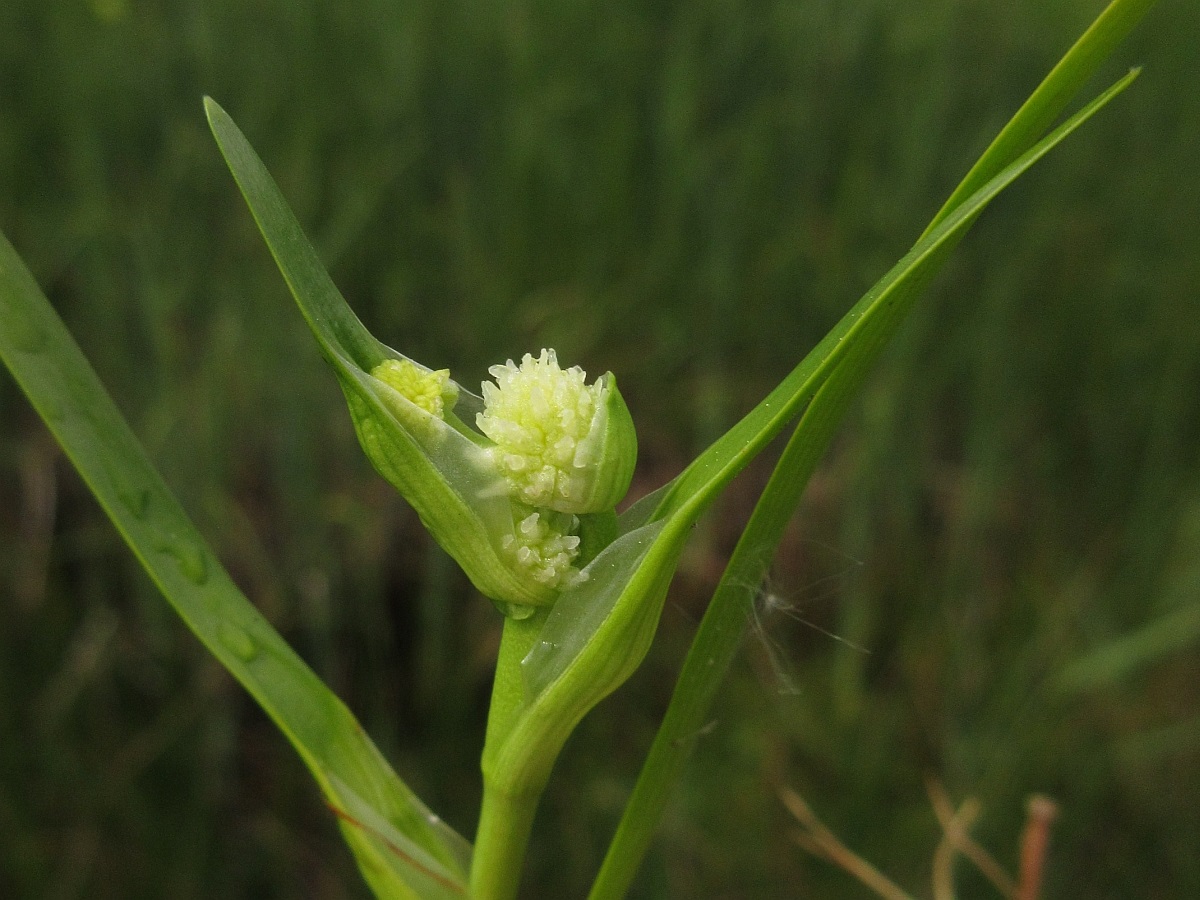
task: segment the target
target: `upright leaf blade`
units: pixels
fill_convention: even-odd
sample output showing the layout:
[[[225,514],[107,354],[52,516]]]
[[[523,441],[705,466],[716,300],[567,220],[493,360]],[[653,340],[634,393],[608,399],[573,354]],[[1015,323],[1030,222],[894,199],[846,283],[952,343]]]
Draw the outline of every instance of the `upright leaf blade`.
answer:
[[[1084,84],[1140,21],[1157,0],[1113,0],[1066,53],[999,133],[962,180],[931,222],[927,231],[937,225],[970,195],[1037,141],[1063,111]]]
[[[211,97],[204,97],[204,107],[212,131],[235,179],[248,200],[251,211],[293,295],[304,300],[300,306],[326,358],[335,364],[348,361],[366,372],[390,356],[387,349],[370,334],[346,303],[295,218],[254,151],[225,111]]]
[[[465,842],[437,819],[394,773],[344,704],[326,687],[237,588],[152,465],[75,342],[6,238],[0,233],[0,356],[156,585],[192,631],[253,696],[294,745],[335,811],[367,808],[404,838],[398,842],[341,822],[362,869],[382,897],[449,897],[461,895],[469,848]]]
[[[790,516],[847,403],[864,376],[866,367],[844,366],[834,371],[804,413],[755,509],[708,608],[687,657],[670,704],[590,894],[592,899],[623,896],[647,849],[672,785],[677,781],[691,749],[689,738],[707,719],[713,698],[744,631],[748,591],[745,586],[760,582]],[[1047,128],[1087,79],[1152,6],[1155,0],[1115,0],[1065,55],[978,160],[922,234],[926,238],[974,192],[1014,160]]]
[[[720,582],[691,647],[670,704],[590,894],[590,900],[624,896],[648,847],[672,785],[678,778],[691,747],[688,738],[703,725],[716,692],[744,631],[749,586],[759,583],[814,467],[877,354],[898,326],[917,295],[992,198],[1126,88],[1139,73],[1133,70],[1040,142],[1008,164],[965,199],[938,215],[910,252],[867,294],[786,380],[791,382],[800,370],[809,369],[805,399],[811,400],[759,501]],[[699,468],[711,480],[714,469],[737,465],[736,447],[713,447],[716,464]],[[659,509],[688,502],[705,489],[698,486],[687,492],[669,492]],[[738,424],[768,417],[763,403]]]
[[[515,795],[529,790],[545,777],[547,766],[577,720],[632,673],[652,639],[669,579],[693,523],[726,485],[823,387],[835,373],[864,371],[899,325],[921,291],[977,217],[997,195],[1131,83],[1137,72],[1132,72],[979,189],[925,236],[862,298],[774,391],[689,466],[664,493],[652,515],[631,517],[633,522],[663,523],[649,547],[628,558],[638,567],[623,580],[615,577],[610,582],[621,595],[608,604],[612,611],[599,623],[582,616],[577,620],[591,631],[585,638],[558,636],[558,645],[581,648],[568,659],[558,648],[534,651],[526,660],[529,684],[540,686],[495,754],[485,758],[485,772],[499,773],[492,779],[496,787]],[[845,408],[845,397],[838,408],[825,411],[836,418]],[[572,588],[559,599],[559,604],[570,604]]]

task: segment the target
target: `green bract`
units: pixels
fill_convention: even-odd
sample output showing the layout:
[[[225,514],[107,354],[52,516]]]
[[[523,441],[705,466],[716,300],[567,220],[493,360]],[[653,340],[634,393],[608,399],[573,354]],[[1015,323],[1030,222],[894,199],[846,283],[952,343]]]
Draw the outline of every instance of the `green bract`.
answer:
[[[225,112],[209,99],[206,103],[214,133],[308,324],[343,389],[358,438],[373,465],[405,497],[435,539],[457,561],[475,586],[509,615],[520,618],[555,602],[562,591],[587,579],[582,565],[612,540],[613,508],[627,490],[637,456],[631,417],[609,373],[589,387],[580,368],[561,369],[552,350],[492,370],[499,383],[486,386],[487,400],[455,384],[447,370],[431,370],[377,341],[353,313],[330,278],[259,158]],[[520,480],[518,457],[526,460],[534,478]],[[473,426],[484,423],[502,439],[494,441]],[[534,482],[549,486],[545,491],[530,489]]]
[[[610,373],[588,387],[581,368],[560,369],[554,351],[544,349],[537,360],[527,353],[520,368],[511,362],[490,369],[497,382],[484,384],[482,402],[451,381],[448,370],[433,371],[403,357],[389,358],[372,367],[367,379],[355,378],[346,392],[361,443],[375,466],[411,503],[430,532],[462,566],[480,590],[518,616],[554,601],[560,591],[587,579],[575,565],[580,555],[579,514],[611,511],[627,490],[636,457],[636,438],[630,416]],[[471,430],[453,410],[461,396],[467,408],[483,407],[474,417],[483,434]],[[370,398],[363,398],[362,386],[369,387]]]
[[[526,616],[533,607],[551,604],[562,590],[587,578],[575,565],[580,553],[580,520],[572,511],[593,512],[602,498],[614,505],[628,486],[636,445],[631,421],[610,375],[587,388],[581,369],[560,370],[552,351],[543,350],[540,364],[527,354],[525,372],[512,365],[492,367],[502,387],[487,383],[483,400],[454,384],[446,370],[433,371],[398,355],[373,365],[369,373],[348,371],[335,363],[361,444],[378,471],[404,495],[436,540],[457,560],[480,591],[497,602],[511,615]],[[484,429],[502,437],[497,444],[470,428],[454,411],[460,399]],[[617,438],[608,437],[609,423],[616,423],[624,432]],[[628,459],[617,459],[617,448],[633,447]]]
[[[466,426],[451,412],[444,410],[439,417],[396,388],[395,369],[381,365],[372,367],[371,373],[344,369],[335,364],[361,445],[376,469],[407,499],[433,537],[457,561],[483,595],[508,606],[513,613],[554,602],[566,571],[560,570],[558,579],[534,577],[536,568],[528,557],[554,538],[544,530],[531,536],[529,527],[521,528],[533,512],[511,501],[506,480],[495,470],[483,437],[470,435]],[[403,364],[419,369],[416,364],[404,359]]]

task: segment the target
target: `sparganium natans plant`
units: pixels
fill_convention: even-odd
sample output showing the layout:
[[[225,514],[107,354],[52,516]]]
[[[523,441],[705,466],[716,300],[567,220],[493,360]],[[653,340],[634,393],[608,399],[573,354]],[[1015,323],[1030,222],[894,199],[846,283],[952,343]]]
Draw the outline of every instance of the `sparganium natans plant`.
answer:
[[[312,772],[370,886],[379,898],[513,898],[539,796],[561,747],[579,719],[634,672],[652,641],[663,602],[691,527],[739,470],[789,423],[796,427],[732,557],[695,638],[670,706],[596,880],[591,898],[621,897],[631,883],[691,744],[682,737],[699,729],[741,634],[749,585],[758,583],[806,482],[868,367],[950,251],[991,200],[1130,83],[1132,71],[1052,131],[1047,130],[1077,90],[1154,2],[1115,0],[1074,45],[987,149],[914,245],[766,398],[668,484],[616,514],[629,487],[638,451],[633,419],[610,372],[589,383],[580,367],[563,368],[552,349],[492,367],[479,395],[373,339],[343,300],[259,158],[223,109],[206,99],[210,128],[345,397],[359,440],[374,466],[411,504],[428,530],[505,617],[482,761],[484,800],[473,847],[428,810],[397,776],[348,711],[236,588],[149,462],[88,364],[11,246],[0,235],[0,354],[139,559],[187,624],[275,720]]]

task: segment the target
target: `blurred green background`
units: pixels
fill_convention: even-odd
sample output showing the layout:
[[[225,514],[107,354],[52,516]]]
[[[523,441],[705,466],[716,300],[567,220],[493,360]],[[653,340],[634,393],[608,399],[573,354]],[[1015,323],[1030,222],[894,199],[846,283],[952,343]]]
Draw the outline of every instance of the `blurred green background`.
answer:
[[[617,371],[642,435],[637,494],[662,482],[762,396],[915,238],[965,169],[1102,5],[1094,0],[352,0],[8,0],[0,5],[0,226],[30,265],[155,460],[242,587],[359,716],[403,777],[469,838],[479,797],[477,763],[499,621],[360,454],[342,402],[207,132],[199,98],[209,93],[228,109],[267,162],[350,302],[380,339],[471,384],[495,362],[549,345],[593,374]],[[922,897],[939,832],[922,785],[928,775],[986,806],[976,835],[1012,868],[1027,795],[1042,791],[1059,801],[1046,897],[1200,896],[1200,536],[1200,18],[1193,3],[1165,0],[1106,70],[1147,65],[1137,85],[1001,199],[982,219],[877,370],[811,486],[753,618],[751,632],[632,896],[643,898],[865,897],[864,889],[796,846],[776,789],[793,785],[844,840]],[[295,753],[161,601],[7,375],[0,378],[0,898],[364,898],[367,892]],[[582,897],[607,843],[708,595],[769,468],[768,459],[742,476],[692,544],[643,670],[585,721],[567,747],[540,812],[523,897]],[[964,870],[961,896],[989,896],[987,886]]]

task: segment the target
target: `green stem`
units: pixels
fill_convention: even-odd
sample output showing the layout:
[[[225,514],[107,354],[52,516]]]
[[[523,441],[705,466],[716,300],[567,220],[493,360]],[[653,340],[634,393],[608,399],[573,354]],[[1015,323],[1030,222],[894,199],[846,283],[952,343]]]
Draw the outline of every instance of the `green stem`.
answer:
[[[540,792],[531,795],[513,796],[488,784],[485,776],[485,789],[479,825],[475,841],[470,883],[470,895],[473,900],[510,900],[517,895],[525,852],[535,815]]]
[[[532,617],[522,620],[506,617],[497,663],[482,761],[484,796],[475,840],[470,879],[472,900],[506,900],[516,896],[525,852],[542,787],[514,794],[501,786],[503,780],[496,777],[495,760],[519,716],[524,702],[521,662],[536,642],[549,611],[540,608]]]

